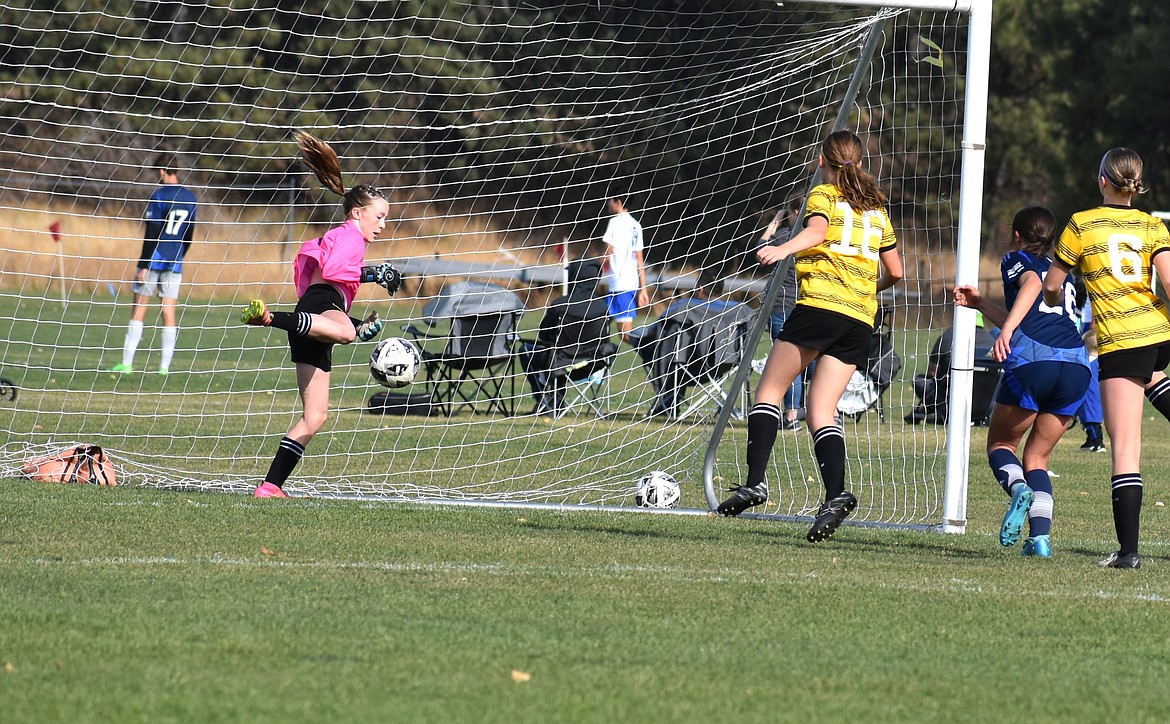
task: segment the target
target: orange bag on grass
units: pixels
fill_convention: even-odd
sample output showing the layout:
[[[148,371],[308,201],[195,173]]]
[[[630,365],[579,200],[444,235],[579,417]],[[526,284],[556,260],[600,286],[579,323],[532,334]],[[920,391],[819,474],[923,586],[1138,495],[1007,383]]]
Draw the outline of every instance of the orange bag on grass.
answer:
[[[93,484],[104,486],[116,486],[116,473],[112,462],[99,445],[79,445],[74,447],[66,448],[52,455],[29,458],[22,466],[22,473],[33,480],[45,482]]]

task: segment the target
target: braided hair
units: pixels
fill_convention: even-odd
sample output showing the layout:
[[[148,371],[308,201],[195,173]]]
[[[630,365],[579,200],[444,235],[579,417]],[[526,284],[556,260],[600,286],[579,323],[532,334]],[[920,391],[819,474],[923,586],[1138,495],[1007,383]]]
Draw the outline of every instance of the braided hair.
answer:
[[[1129,194],[1143,194],[1147,191],[1141,180],[1143,169],[1143,163],[1141,157],[1133,150],[1122,147],[1115,147],[1106,152],[1102,157],[1099,168],[1099,176],[1105,178],[1109,184],[1121,192]]]
[[[294,135],[300,149],[302,159],[324,186],[334,193],[343,197],[343,209],[346,216],[354,209],[367,207],[376,199],[385,199],[383,192],[370,184],[360,184],[347,190],[343,182],[340,161],[336,153],[328,144],[305,132],[297,131]]]
[[[874,178],[860,167],[864,149],[861,139],[851,131],[843,130],[830,134],[822,143],[822,155],[827,163],[837,174],[836,185],[850,206],[859,211],[884,208],[888,202],[888,197],[878,186]]]

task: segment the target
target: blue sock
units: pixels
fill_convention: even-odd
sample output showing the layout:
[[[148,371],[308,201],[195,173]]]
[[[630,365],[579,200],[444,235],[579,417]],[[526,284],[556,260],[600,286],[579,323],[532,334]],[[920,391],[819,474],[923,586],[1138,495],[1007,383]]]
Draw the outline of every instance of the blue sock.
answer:
[[[1020,462],[1015,454],[1004,448],[998,448],[988,453],[988,462],[996,479],[1004,490],[1010,495],[1012,486],[1016,483],[1025,481],[1024,471]]]
[[[1025,472],[1025,481],[1033,491],[1035,496],[1029,511],[1029,532],[1032,537],[1050,534],[1053,514],[1053,508],[1052,483],[1047,470],[1038,469]]]

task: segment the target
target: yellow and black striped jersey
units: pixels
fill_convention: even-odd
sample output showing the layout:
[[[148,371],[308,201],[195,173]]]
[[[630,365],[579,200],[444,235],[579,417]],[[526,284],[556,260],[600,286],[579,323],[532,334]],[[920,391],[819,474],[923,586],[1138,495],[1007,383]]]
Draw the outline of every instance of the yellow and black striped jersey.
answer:
[[[893,228],[885,209],[855,211],[834,184],[820,184],[810,193],[805,220],[816,214],[829,220],[825,240],[819,245],[797,253],[795,263],[799,288],[797,303],[843,314],[872,326],[877,310],[876,288],[880,270],[879,254],[896,247],[897,241]]]
[[[1161,251],[1170,251],[1170,234],[1162,221],[1142,211],[1129,207],[1106,205],[1074,214],[1056,244],[1055,257],[1065,265],[1081,269],[1097,326],[1099,354],[1142,347],[1170,341],[1170,315],[1165,304],[1152,290],[1152,256]]]

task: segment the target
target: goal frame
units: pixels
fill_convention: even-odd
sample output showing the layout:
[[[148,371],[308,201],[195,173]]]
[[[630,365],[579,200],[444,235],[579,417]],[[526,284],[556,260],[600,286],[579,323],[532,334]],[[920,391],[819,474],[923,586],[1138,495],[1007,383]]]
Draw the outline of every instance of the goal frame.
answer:
[[[714,17],[718,33],[681,21],[673,11],[651,15],[632,37],[565,37],[560,61],[532,67],[566,75],[550,84],[464,87],[461,92],[481,99],[492,114],[452,118],[486,138],[476,154],[481,167],[450,195],[400,200],[411,209],[390,241],[409,241],[410,249],[447,237],[484,237],[442,260],[437,250],[407,256],[402,266],[419,279],[418,295],[392,303],[397,312],[409,301],[409,318],[447,277],[488,277],[535,293],[533,310],[562,281],[570,237],[595,223],[581,200],[603,202],[625,179],[650,179],[625,191],[648,192],[649,228],[661,230],[661,269],[646,269],[660,303],[683,298],[695,285],[694,272],[725,274],[758,234],[766,208],[818,182],[809,164],[828,128],[872,128],[874,173],[897,189],[910,210],[900,232],[920,265],[937,263],[961,284],[976,281],[978,263],[991,0],[790,0],[786,9],[745,2],[725,20],[714,6],[698,12]],[[22,329],[36,331],[59,277],[63,285],[57,340],[46,342],[23,330],[9,364],[27,370],[27,396],[34,401],[14,410],[13,440],[0,445],[0,477],[17,477],[21,461],[40,448],[95,434],[111,455],[121,457],[127,483],[172,490],[245,492],[266,460],[266,440],[296,407],[281,349],[251,343],[241,329],[222,325],[228,296],[234,308],[244,285],[277,304],[289,302],[287,272],[297,208],[307,208],[305,225],[323,225],[323,205],[306,194],[298,204],[301,171],[262,160],[284,155],[284,124],[266,122],[282,96],[246,74],[257,67],[239,53],[261,47],[243,28],[212,21],[187,40],[194,53],[167,55],[174,47],[142,23],[125,22],[131,10],[98,14],[92,31],[117,51],[91,55],[106,61],[79,66],[32,59],[28,67],[63,68],[57,76],[5,80],[44,93],[4,114],[23,120],[21,108],[59,108],[60,112],[29,115],[36,142],[63,141],[62,148],[95,149],[92,168],[57,169],[64,160],[88,154],[25,146],[18,184],[0,190],[41,194],[48,201],[11,206],[20,216],[0,232],[30,232],[17,248],[30,271],[2,299]],[[380,412],[366,397],[371,386],[359,353],[345,352],[337,379],[343,414],[290,483],[315,498],[605,512],[646,512],[629,504],[631,482],[648,469],[684,472],[690,507],[651,513],[706,515],[716,505],[711,457],[728,427],[717,466],[741,466],[742,426],[728,423],[742,394],[732,394],[698,423],[652,420],[641,414],[654,381],[625,350],[614,373],[619,412],[550,426],[526,414],[504,423],[471,417],[427,428],[429,422],[378,423],[349,413]],[[110,245],[136,237],[134,205],[150,143],[169,148],[177,140],[221,194],[210,199],[210,224],[233,230],[213,237],[188,282],[211,294],[185,305],[200,359],[163,385],[160,378],[104,376],[123,301],[110,279],[121,279],[124,254]],[[971,431],[963,422],[972,405],[974,313],[956,309],[949,426],[859,436],[853,465],[863,480],[873,478],[873,512],[861,511],[849,524],[862,527],[964,530]],[[413,102],[373,104],[354,115],[298,116],[294,125],[318,130],[336,125],[338,141],[358,144],[342,154],[367,164],[380,158],[396,178],[439,173],[457,153],[442,142],[448,118],[403,116]],[[104,128],[104,111],[93,111],[74,95],[89,77],[111,82],[111,114],[155,121],[159,102],[171,102],[164,81],[201,92],[224,90],[207,111],[183,117],[187,127],[130,123],[110,138],[143,140],[104,144],[88,134]],[[379,26],[354,39],[327,13],[283,33],[340,44],[337,58],[375,51],[416,60],[417,50],[403,43],[433,39],[446,14],[419,11],[418,25],[400,37]],[[515,23],[488,12],[475,37],[457,38],[471,49],[492,46],[516,49],[482,57],[470,52],[493,78],[526,79],[526,28],[547,18],[518,14]],[[819,482],[800,435],[780,442],[773,462],[795,495],[784,495],[787,515],[747,517],[806,519],[821,499]],[[731,391],[748,391],[752,366],[768,339],[762,336],[778,272],[727,278],[729,294],[761,303]],[[575,176],[515,228],[505,218],[521,193],[551,171],[535,147],[572,150]],[[461,77],[460,70],[407,67],[382,73],[379,88],[401,82],[410,99],[435,97],[435,82]],[[83,221],[91,215],[105,221],[99,231],[59,234],[49,254],[36,247],[43,210]],[[31,47],[45,50],[47,59],[84,29],[67,23],[45,30],[6,15],[5,24],[28,34]],[[904,285],[893,292],[930,330],[952,318],[949,304]],[[290,195],[277,220],[242,210],[254,190]],[[647,27],[683,30],[696,55],[663,54],[662,39],[644,32]],[[421,134],[436,147],[434,164],[414,164],[400,140]],[[617,88],[584,114],[563,91]],[[64,269],[66,238],[97,239],[100,246],[84,248],[74,272]],[[178,433],[138,445],[140,425],[183,422]],[[297,65],[269,68],[276,76],[339,76],[345,71]],[[686,134],[678,162],[658,159],[653,142]],[[704,149],[703,132],[713,139],[745,134],[724,159]],[[900,346],[917,359],[922,351],[921,325],[899,325],[899,333],[914,337]],[[211,68],[208,75],[156,77],[149,68]],[[231,420],[266,416],[241,434],[224,434]],[[646,105],[625,110],[628,89],[648,88]],[[495,180],[526,179],[483,196],[475,184]],[[80,282],[85,307],[71,305],[64,282]],[[63,192],[84,189],[68,209],[51,205]],[[334,92],[316,85],[295,86],[298,98]],[[471,255],[500,253],[511,261],[474,263]],[[281,184],[235,185],[281,172]],[[555,239],[564,239],[560,263],[547,264]],[[938,178],[941,191],[901,187]],[[933,39],[955,50],[944,67]],[[615,161],[629,156],[643,164],[615,172]],[[230,11],[214,4],[200,7],[212,20]],[[898,386],[899,404],[910,404],[908,379]],[[229,48],[234,52],[200,59],[200,49]],[[553,26],[578,27],[575,16],[552,18]],[[243,241],[270,244],[257,259]],[[725,183],[744,191],[723,203]],[[356,43],[402,40],[373,50]],[[474,30],[480,14],[455,21]],[[247,108],[239,117],[219,117],[226,109]],[[62,407],[53,424],[33,424]],[[290,57],[320,57],[298,46]],[[605,60],[579,71],[581,58]],[[623,80],[632,67],[651,71]],[[253,147],[231,145],[256,135]]]
[[[983,183],[986,146],[986,113],[988,97],[992,8],[994,0],[905,0],[898,2],[883,0],[797,0],[802,3],[878,7],[966,13],[968,17],[967,66],[961,147],[960,201],[956,245],[956,285],[978,285]],[[974,370],[975,310],[956,306],[953,313],[953,338],[945,451],[947,456],[942,519],[936,526],[898,525],[893,527],[929,528],[947,533],[965,533],[967,521],[967,497],[970,459],[972,390]],[[719,502],[714,473],[717,449],[735,406],[730,398],[719,411],[704,457],[702,470],[704,491],[710,509],[714,511]],[[760,340],[767,319],[760,315],[750,332],[747,347],[751,348]],[[760,308],[769,308],[778,293],[778,285],[772,283],[763,297]],[[749,368],[742,364],[731,389],[740,389],[746,384]],[[795,516],[747,513],[743,517],[797,521]],[[773,270],[772,281],[778,279],[792,262],[788,260]],[[841,110],[842,117],[846,113],[850,102],[845,102]],[[851,85],[847,95],[857,90]]]

